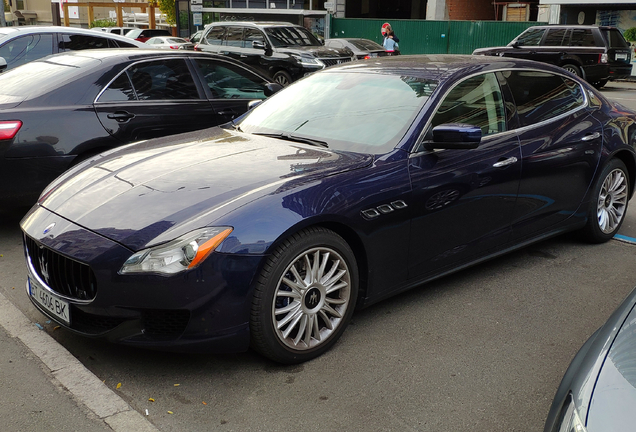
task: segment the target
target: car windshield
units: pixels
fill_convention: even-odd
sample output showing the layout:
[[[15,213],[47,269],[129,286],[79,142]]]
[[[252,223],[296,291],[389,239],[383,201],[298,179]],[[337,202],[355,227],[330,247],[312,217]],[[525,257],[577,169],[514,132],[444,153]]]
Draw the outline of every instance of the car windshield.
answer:
[[[380,45],[372,41],[368,40],[350,40],[349,42],[355,47],[360,50],[366,51],[377,50],[384,50],[384,48]]]
[[[279,136],[286,139],[311,140],[327,146],[331,149],[367,153],[383,153],[395,147],[404,135],[416,116],[437,86],[436,81],[407,76],[340,71],[312,75],[284,89],[254,109],[237,125],[243,132],[257,134]]]
[[[274,47],[303,46],[323,46],[307,29],[300,27],[272,27],[264,29]]]
[[[622,35],[618,29],[607,29],[602,31],[603,35],[609,44],[609,48],[629,48],[629,44],[627,43]]]

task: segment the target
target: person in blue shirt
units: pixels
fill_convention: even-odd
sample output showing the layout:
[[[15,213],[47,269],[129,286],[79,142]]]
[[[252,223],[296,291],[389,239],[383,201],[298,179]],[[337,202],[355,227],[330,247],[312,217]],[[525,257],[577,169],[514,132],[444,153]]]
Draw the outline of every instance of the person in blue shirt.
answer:
[[[383,45],[385,49],[389,54],[390,55],[395,55],[399,54],[399,47],[397,42],[394,37],[394,34],[392,30],[388,30],[384,39]]]

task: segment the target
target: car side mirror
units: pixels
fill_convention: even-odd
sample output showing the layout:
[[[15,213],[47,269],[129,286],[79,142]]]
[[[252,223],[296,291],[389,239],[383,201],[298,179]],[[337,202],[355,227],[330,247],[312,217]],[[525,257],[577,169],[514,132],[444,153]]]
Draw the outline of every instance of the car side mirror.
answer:
[[[283,89],[282,85],[278,83],[269,83],[265,85],[264,93],[266,97],[268,97]]]
[[[434,127],[432,132],[433,140],[424,144],[424,147],[429,150],[436,149],[474,149],[478,147],[481,141],[482,135],[481,128],[476,126],[458,123],[444,124]]]
[[[515,42],[512,42],[510,46],[514,48],[519,48],[520,46],[519,42],[517,41],[513,41]]]
[[[253,41],[252,42],[252,48],[257,49],[261,49],[266,50],[266,45],[264,42],[255,40]]]
[[[0,57],[0,72],[4,71],[7,67],[7,63],[5,59],[2,57]]]

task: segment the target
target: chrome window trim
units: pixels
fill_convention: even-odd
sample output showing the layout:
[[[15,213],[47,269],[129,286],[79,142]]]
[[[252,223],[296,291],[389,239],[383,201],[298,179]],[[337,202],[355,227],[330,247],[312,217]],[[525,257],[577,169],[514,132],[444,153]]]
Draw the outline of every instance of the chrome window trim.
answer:
[[[563,118],[572,114],[580,110],[588,107],[589,103],[588,93],[584,87],[579,83],[563,73],[531,68],[502,68],[488,71],[482,71],[469,75],[458,81],[444,93],[435,107],[433,113],[437,112],[442,103],[451,91],[458,85],[468,79],[489,73],[512,71],[528,71],[553,74],[570,80],[578,84],[584,98],[583,104],[575,109],[568,111],[557,116],[534,124],[504,131],[489,135],[486,137],[494,137],[509,133],[515,133],[524,132],[532,128],[538,127]],[[427,131],[432,121],[432,114],[428,119],[413,148],[418,150],[424,140]],[[411,150],[410,155],[418,155],[425,152],[430,152],[430,150],[419,150],[415,152]],[[515,108],[517,107],[515,101]]]
[[[126,103],[137,103],[150,102],[146,100],[123,101],[115,102],[116,101],[104,102],[99,102],[99,99],[108,87],[123,74],[127,72],[131,67],[142,63],[146,63],[152,61],[166,60],[183,59],[188,67],[187,62],[190,58],[189,56],[167,56],[165,55],[161,57],[143,59],[130,64],[103,87],[94,100],[92,104],[99,105],[97,104]],[[208,100],[200,97],[197,99],[166,99],[150,101],[155,103],[163,101],[197,101]],[[194,82],[195,80],[195,86],[198,79],[199,78],[191,75]],[[129,77],[129,80],[136,96],[136,91]],[[198,87],[196,92],[199,92]]]

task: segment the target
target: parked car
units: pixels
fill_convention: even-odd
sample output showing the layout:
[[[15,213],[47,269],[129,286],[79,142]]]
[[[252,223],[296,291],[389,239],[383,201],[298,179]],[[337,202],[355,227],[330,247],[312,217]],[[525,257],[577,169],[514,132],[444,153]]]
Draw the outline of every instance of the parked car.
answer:
[[[148,46],[152,48],[165,49],[171,49],[176,50],[180,49],[185,50],[194,50],[194,44],[182,38],[174,37],[170,37],[160,36],[151,38],[145,42]]]
[[[140,42],[145,42],[149,39],[153,37],[159,37],[161,36],[168,37],[172,36],[172,33],[166,30],[158,29],[135,29],[126,33],[125,36],[132,39],[136,40]]]
[[[105,48],[134,48],[145,47],[141,43],[113,34],[98,34],[94,31],[84,29],[54,26],[18,26],[14,27],[0,27],[0,71],[11,69],[26,63],[52,54],[74,50]]]
[[[353,57],[351,51],[344,49],[327,48],[310,32],[303,27],[284,22],[219,22],[206,26],[205,32],[195,50],[222,54],[243,62],[270,76],[277,82],[284,86],[302,77],[326,67],[351,61]]]
[[[46,185],[72,165],[99,152],[135,141],[206,128],[229,121],[246,111],[250,101],[263,99],[281,87],[247,66],[224,57],[184,51],[134,50],[89,50],[65,53],[32,62],[0,75],[0,180],[0,201],[4,206],[32,205]]]
[[[368,59],[387,55],[387,53],[382,45],[380,45],[373,41],[368,39],[356,38],[335,38],[333,39],[329,39],[325,41],[325,46],[329,48],[346,48],[353,52],[353,53],[357,59]]]
[[[112,33],[120,35],[124,35],[128,33],[128,32],[136,29],[136,27],[118,27],[112,26],[114,27],[95,27],[90,29],[92,30],[101,31],[103,32]]]
[[[635,377],[636,365],[636,290],[634,290],[616,310],[604,325],[592,335],[576,355],[564,376],[553,401],[545,426],[544,432],[574,431],[579,432],[604,432],[633,430],[636,419],[636,381]]]
[[[476,49],[473,54],[480,55],[491,55],[529,59],[557,65],[580,77],[585,79],[596,87],[601,88],[611,79],[617,79],[630,77],[632,68],[631,61],[631,48],[617,28],[600,26],[556,25],[534,26],[527,29],[505,47]]]
[[[49,185],[23,221],[28,269],[28,293],[33,304],[55,322],[77,333],[132,345],[186,350],[241,351],[251,347],[277,362],[294,363],[310,360],[331,348],[349,324],[354,308],[368,305],[431,280],[554,235],[578,229],[592,243],[610,240],[623,222],[636,177],[636,114],[612,103],[586,83],[551,65],[514,59],[471,56],[426,55],[388,57],[327,69],[294,83],[224,127],[146,141],[98,155],[73,168]]]

